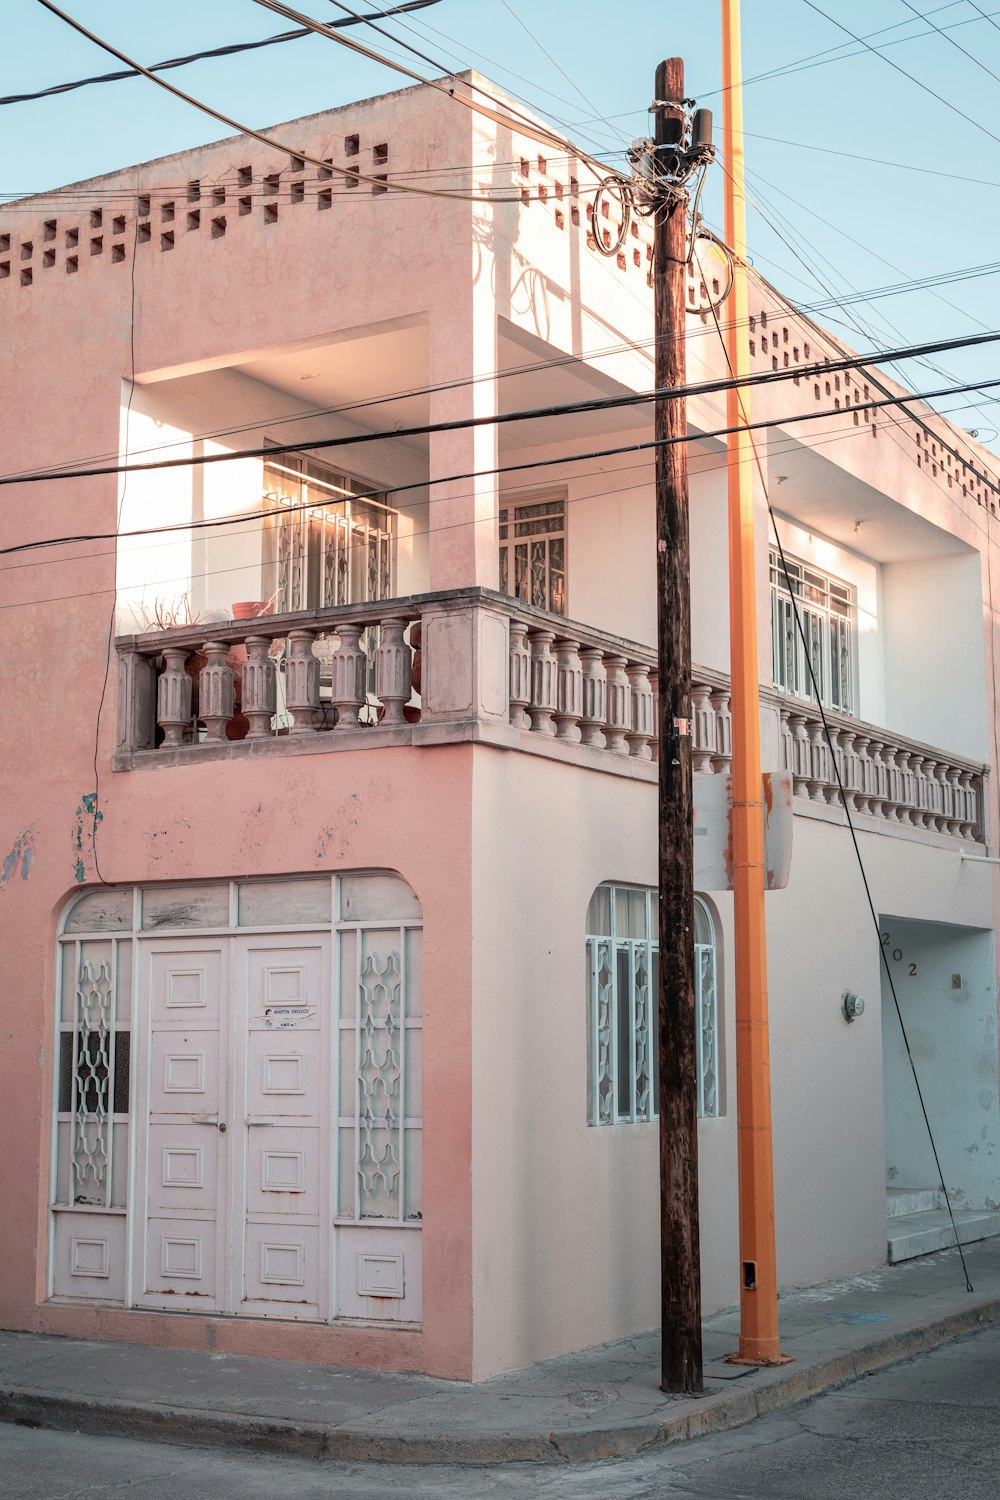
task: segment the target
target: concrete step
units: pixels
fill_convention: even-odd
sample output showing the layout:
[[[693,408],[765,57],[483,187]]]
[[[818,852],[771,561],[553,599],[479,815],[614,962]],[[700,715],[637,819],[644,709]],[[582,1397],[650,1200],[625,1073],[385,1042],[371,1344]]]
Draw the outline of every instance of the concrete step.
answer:
[[[887,1189],[887,1213],[890,1220],[946,1207],[941,1189],[925,1188],[891,1187]]]
[[[954,1246],[955,1235],[946,1207],[891,1218],[888,1245],[888,1263],[894,1264]],[[954,1217],[960,1240],[964,1244],[1000,1235],[1000,1212],[988,1212],[972,1210],[955,1210]]]

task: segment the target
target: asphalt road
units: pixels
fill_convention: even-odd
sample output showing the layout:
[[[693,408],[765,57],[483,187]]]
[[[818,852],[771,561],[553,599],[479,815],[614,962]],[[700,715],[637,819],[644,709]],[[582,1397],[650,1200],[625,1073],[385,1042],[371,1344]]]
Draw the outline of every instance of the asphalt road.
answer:
[[[425,1496],[443,1500],[648,1500],[686,1496],[698,1500],[915,1500],[953,1495],[965,1500],[995,1500],[1000,1490],[1000,1331],[994,1327],[732,1433],[654,1452],[637,1460],[585,1465],[520,1465],[495,1468],[423,1467],[321,1463],[0,1426],[0,1497],[6,1500],[318,1500],[380,1500],[384,1497]]]

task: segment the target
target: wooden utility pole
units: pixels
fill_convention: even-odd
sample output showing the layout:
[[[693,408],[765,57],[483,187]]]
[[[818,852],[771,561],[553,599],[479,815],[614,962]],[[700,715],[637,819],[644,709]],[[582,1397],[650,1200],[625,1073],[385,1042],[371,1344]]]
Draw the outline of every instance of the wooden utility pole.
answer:
[[[655,402],[655,438],[673,440],[655,449],[657,559],[659,788],[658,831],[659,867],[659,1119],[661,1191],[661,1389],[676,1393],[699,1393],[703,1386],[697,1140],[697,1079],[693,917],[693,816],[692,812],[690,574],[686,400],[670,399]],[[655,384],[658,389],[683,387],[686,379],[685,317],[688,241],[685,189],[662,184],[671,147],[684,150],[684,72],[681,58],[661,62],[655,74],[655,169],[658,201],[654,225]]]
[[[753,465],[748,388],[734,385],[727,392],[728,454],[732,745],[735,998],[741,1334],[736,1362],[763,1365],[783,1362],[778,1333],[769,1048],[755,560]],[[722,0],[722,26],[725,186],[725,238],[734,257],[734,285],[727,312],[727,355],[733,381],[742,381],[749,373],[748,321],[739,0]]]

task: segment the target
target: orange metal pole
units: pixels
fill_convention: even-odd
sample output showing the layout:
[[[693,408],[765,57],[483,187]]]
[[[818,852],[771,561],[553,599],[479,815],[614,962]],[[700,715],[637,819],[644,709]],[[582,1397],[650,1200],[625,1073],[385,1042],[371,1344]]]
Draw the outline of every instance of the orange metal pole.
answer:
[[[764,895],[765,887],[760,739],[752,448],[750,432],[739,430],[728,437],[728,473],[733,757],[732,761],[737,1060],[737,1109],[741,1330],[737,1360],[765,1364],[782,1360],[778,1333]],[[723,163],[725,174],[725,237],[736,258],[734,284],[727,308],[727,352],[734,379],[742,379],[749,374],[748,309],[739,0],[722,0],[723,114]],[[745,386],[727,391],[727,427],[745,426],[749,420],[749,392]]]

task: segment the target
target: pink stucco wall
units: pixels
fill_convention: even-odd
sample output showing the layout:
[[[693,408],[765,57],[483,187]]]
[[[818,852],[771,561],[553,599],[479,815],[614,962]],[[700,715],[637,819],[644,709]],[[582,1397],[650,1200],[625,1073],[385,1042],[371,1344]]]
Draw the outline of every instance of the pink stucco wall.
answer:
[[[0,943],[6,975],[0,1079],[5,1138],[0,1229],[0,1323],[6,1326],[467,1376],[471,1369],[470,1053],[470,748],[461,746],[354,753],[122,774],[110,770],[116,732],[116,662],[104,687],[116,572],[112,545],[100,540],[18,558],[4,577],[5,776],[2,850],[31,850],[10,863],[0,898]],[[353,868],[396,868],[417,891],[424,913],[425,1119],[423,1328],[410,1332],[270,1324],[43,1305],[50,1127],[55,933],[59,911],[81,883],[218,878]],[[118,454],[122,383],[134,362],[138,372],[188,367],[399,317],[451,317],[468,293],[469,239],[452,231],[469,206],[406,197],[336,196],[329,211],[281,200],[277,224],[264,223],[261,176],[284,166],[281,157],[237,141],[106,178],[88,200],[104,215],[101,229],[90,227],[90,211],[38,205],[30,287],[19,283],[23,214],[14,228],[14,273],[3,286],[6,358],[1,379],[6,472]],[[389,142],[389,163],[397,171],[468,152],[469,116],[413,91],[285,128],[290,145],[344,164],[344,137],[358,134],[363,171],[376,143]],[[114,530],[122,482],[110,476],[5,492],[4,542]],[[133,332],[132,315],[136,191],[152,192],[151,239],[135,246]],[[187,230],[184,182],[203,183],[202,228]],[[414,240],[427,234],[439,248],[434,282],[413,255]],[[252,213],[237,212],[236,168],[253,166]],[[162,202],[176,200],[173,250],[161,250]],[[78,230],[78,271],[66,272],[66,232]],[[228,189],[227,207],[210,211],[206,194],[221,179]],[[97,785],[102,816],[96,835],[85,802]],[[226,236],[212,239],[207,228],[213,212],[227,215]],[[440,568],[464,568],[467,560],[454,542]],[[42,221],[57,216],[56,238],[43,241]],[[56,249],[57,264],[42,266],[46,246]],[[125,244],[125,260],[112,260],[112,243]],[[91,256],[89,241],[101,235],[102,251]]]

